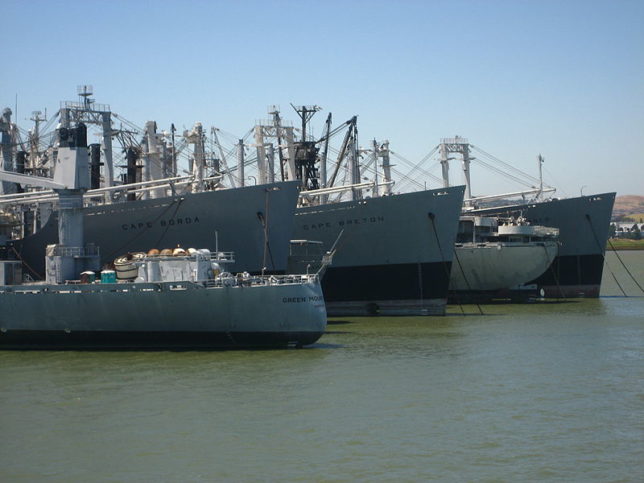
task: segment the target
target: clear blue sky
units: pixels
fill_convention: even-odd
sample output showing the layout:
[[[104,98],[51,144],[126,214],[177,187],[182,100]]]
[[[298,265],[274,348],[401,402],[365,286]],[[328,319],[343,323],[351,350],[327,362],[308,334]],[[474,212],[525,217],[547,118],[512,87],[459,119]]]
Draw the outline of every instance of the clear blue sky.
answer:
[[[371,138],[389,139],[393,150],[412,160],[419,160],[444,137],[465,136],[475,145],[536,175],[536,155],[541,152],[546,158],[546,178],[568,196],[608,191],[644,196],[644,0],[586,1],[226,1],[0,1],[0,6],[3,42],[0,105],[13,108],[18,94],[18,123],[29,128],[28,116],[34,110],[56,111],[61,100],[76,100],[76,85],[93,84],[96,102],[110,104],[113,110],[138,125],[155,119],[163,130],[173,122],[179,127],[190,127],[197,120],[240,136],[266,114],[267,105],[280,104],[284,116],[294,120],[288,103],[321,105],[325,110],[315,118],[318,134],[329,110],[337,123],[358,114],[361,142],[366,145]],[[481,173],[473,183],[475,195],[504,190],[491,175]]]

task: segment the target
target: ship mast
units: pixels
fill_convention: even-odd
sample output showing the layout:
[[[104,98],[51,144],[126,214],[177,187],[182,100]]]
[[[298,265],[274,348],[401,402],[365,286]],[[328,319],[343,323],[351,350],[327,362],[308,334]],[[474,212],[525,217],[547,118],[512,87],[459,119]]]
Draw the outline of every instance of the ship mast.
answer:
[[[382,158],[383,178],[383,187],[384,185],[383,195],[391,195],[391,187],[392,183],[391,174],[390,153],[389,148],[389,140],[384,140],[378,151],[378,156]]]
[[[537,157],[538,162],[539,176],[539,190],[535,197],[536,199],[540,199],[542,195],[543,191],[543,178],[542,171],[543,167],[544,159],[540,153]]]
[[[279,174],[282,181],[296,179],[297,177],[295,172],[293,127],[285,125],[279,114],[279,108],[276,106],[269,106],[268,113],[272,116],[270,120],[265,120],[257,122],[254,128],[255,145],[257,152],[257,164],[260,184],[268,182],[273,182],[275,178],[275,163],[276,159],[275,150],[273,139],[277,142],[277,159],[280,165]],[[284,154],[284,148],[286,148],[286,157]]]
[[[223,167],[230,183],[230,188],[235,188],[236,186],[235,178],[232,172],[228,167],[228,163],[217,133],[218,129],[214,127],[211,127],[211,134],[216,148],[217,146],[219,153],[220,163]],[[219,168],[215,174],[220,174]]]
[[[0,171],[13,171],[13,154],[16,145],[15,138],[16,127],[11,121],[12,110],[9,108],[5,108],[0,119],[0,155],[2,158],[0,161]],[[10,194],[16,192],[16,184],[6,181],[2,181],[0,184],[0,194]]]
[[[42,112],[40,111],[33,111],[30,120],[34,122],[34,126],[29,136],[29,169],[33,172],[36,167],[35,163],[40,153],[39,149],[40,139],[40,123],[46,120],[46,116],[41,118]]]
[[[320,157],[320,184],[322,188],[327,188],[327,160],[329,147],[329,143],[331,135],[332,113],[329,113],[325,125],[325,134],[323,138],[324,140],[323,151]]]
[[[194,145],[193,155],[194,159],[192,173],[193,171],[194,181],[192,187],[192,192],[201,192],[204,188],[205,153],[203,128],[201,123],[197,121],[191,131],[184,131],[184,137],[187,142]]]
[[[143,181],[148,181],[157,180],[163,178],[164,174],[162,169],[160,148],[160,136],[157,132],[157,126],[155,121],[147,121],[145,125],[145,144],[146,148]],[[152,190],[143,194],[143,199],[163,197],[165,193],[163,189]]]
[[[238,159],[237,171],[238,179],[241,187],[245,186],[245,177],[244,166],[245,160],[244,143],[243,139],[239,139],[237,146],[237,161]]]
[[[466,189],[465,196],[465,205],[471,203],[471,191],[470,168],[471,160],[468,140],[457,135],[453,138],[445,138],[441,139],[440,148],[440,152],[444,187],[449,187],[449,161],[454,158],[448,158],[450,153],[456,153],[461,155],[462,159],[462,167],[465,180]]]
[[[322,109],[318,105],[308,106],[295,106],[291,105],[301,119],[301,140],[295,143],[295,164],[296,178],[301,180],[303,190],[315,190],[320,188],[318,170],[316,166],[318,150],[316,146],[316,141],[308,141],[306,131],[309,122],[315,113]]]

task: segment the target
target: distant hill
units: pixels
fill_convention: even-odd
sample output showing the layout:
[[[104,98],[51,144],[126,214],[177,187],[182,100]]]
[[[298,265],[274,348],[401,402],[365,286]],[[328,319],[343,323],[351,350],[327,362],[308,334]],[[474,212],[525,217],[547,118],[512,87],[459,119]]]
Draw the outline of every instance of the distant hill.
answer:
[[[617,196],[615,200],[613,211],[613,219],[631,216],[635,216],[637,218],[644,216],[644,196],[632,195],[625,195],[623,196]]]

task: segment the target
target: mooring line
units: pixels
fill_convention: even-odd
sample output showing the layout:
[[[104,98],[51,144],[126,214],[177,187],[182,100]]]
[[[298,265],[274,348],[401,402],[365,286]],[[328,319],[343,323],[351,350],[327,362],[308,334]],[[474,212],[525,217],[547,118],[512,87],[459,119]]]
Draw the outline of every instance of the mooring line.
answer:
[[[644,289],[635,278],[632,274],[619,255],[608,238],[608,243],[628,275],[642,292],[644,294]],[[585,216],[590,225],[591,231],[602,256],[604,263],[608,266],[606,262],[605,251],[605,247],[602,247],[596,234],[590,215],[586,214]],[[625,296],[627,296],[623,289],[622,290]],[[612,271],[609,266],[609,271],[613,272]],[[614,279],[615,277],[614,273],[613,275]],[[618,282],[618,286],[621,288]]]
[[[446,272],[448,283],[449,284],[450,273],[448,269],[437,232],[435,224],[435,214],[431,212],[427,214],[432,223],[433,230],[437,243],[443,264]],[[466,282],[471,291],[470,285],[465,276],[461,265],[455,250],[454,249],[454,254]],[[482,309],[478,303],[476,303],[477,308],[478,308],[481,315],[484,315]],[[459,300],[458,304],[461,309],[463,315],[465,315],[464,310]]]

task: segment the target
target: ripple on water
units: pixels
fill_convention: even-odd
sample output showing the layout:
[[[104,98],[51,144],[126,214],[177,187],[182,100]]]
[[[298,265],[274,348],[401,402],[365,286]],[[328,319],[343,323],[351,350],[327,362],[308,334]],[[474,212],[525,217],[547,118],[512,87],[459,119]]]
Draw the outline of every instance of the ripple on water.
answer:
[[[0,480],[23,480],[210,481],[288,480],[315,481],[380,480],[534,480],[637,481],[644,471],[641,455],[644,447],[644,299],[610,299],[561,304],[482,307],[484,314],[461,313],[442,318],[422,317],[378,319],[357,318],[329,326],[329,331],[313,349],[280,351],[99,353],[85,352],[0,352],[0,422],[4,437],[0,440]]]

